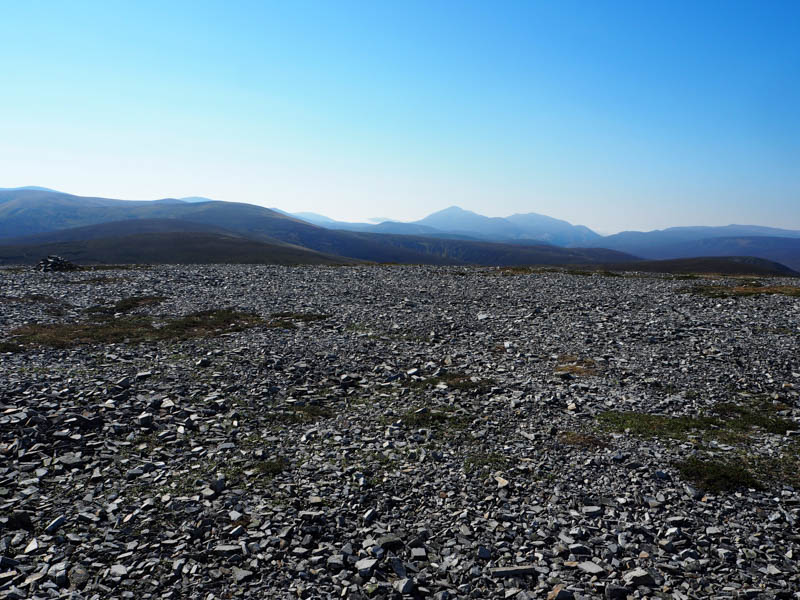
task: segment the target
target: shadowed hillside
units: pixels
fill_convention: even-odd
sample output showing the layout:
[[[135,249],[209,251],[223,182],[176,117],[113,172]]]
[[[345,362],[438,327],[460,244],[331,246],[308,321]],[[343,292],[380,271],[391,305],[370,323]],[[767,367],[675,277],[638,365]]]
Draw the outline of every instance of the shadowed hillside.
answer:
[[[170,232],[166,233],[145,233],[121,237],[93,239],[32,245],[0,246],[0,264],[34,264],[44,256],[55,254],[78,264],[204,264],[225,263],[290,265],[305,264],[351,264],[355,261],[341,257],[328,255],[285,244],[271,244],[241,237],[211,233]]]

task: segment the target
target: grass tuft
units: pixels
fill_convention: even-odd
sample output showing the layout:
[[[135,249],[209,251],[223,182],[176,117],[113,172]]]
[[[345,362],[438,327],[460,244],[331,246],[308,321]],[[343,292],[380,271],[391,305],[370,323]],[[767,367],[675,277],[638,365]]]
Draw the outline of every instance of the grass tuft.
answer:
[[[478,472],[482,472],[494,470],[506,470],[511,464],[508,458],[503,455],[496,453],[490,453],[488,454],[472,454],[467,457],[464,462],[464,470],[465,474],[470,475]]]

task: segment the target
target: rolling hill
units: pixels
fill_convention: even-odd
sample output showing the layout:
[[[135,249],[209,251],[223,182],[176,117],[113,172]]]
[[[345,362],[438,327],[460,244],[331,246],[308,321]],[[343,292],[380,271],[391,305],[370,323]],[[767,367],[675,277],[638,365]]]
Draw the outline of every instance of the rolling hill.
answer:
[[[482,264],[486,265],[594,263],[613,260],[622,262],[635,258],[624,253],[590,248],[567,249],[544,245],[524,246],[417,236],[339,231],[316,226],[279,212],[255,205],[216,201],[188,203],[173,199],[151,202],[78,197],[66,194],[28,190],[0,192],[0,244],[37,245],[102,239],[104,234],[92,226],[113,222],[130,224],[108,225],[116,236],[148,234],[137,221],[150,221],[151,233],[165,233],[173,221],[175,231],[186,232],[192,228],[201,229],[207,233],[221,230],[250,240],[272,244],[283,242],[325,254],[364,261],[437,264]],[[37,239],[29,236],[51,234]]]
[[[650,258],[667,259],[703,256],[752,256],[781,263],[795,270],[800,271],[800,237],[740,236],[742,237],[715,237],[641,248],[641,256]]]
[[[754,256],[786,264],[794,269],[800,269],[800,231],[748,225],[729,225],[718,227],[678,227],[646,232],[627,231],[602,238],[598,245],[651,259],[668,259],[695,256]]]
[[[236,255],[246,262],[265,261],[281,247],[292,260],[316,262],[328,260],[408,263],[497,265],[620,264],[638,259],[677,259],[704,256],[751,256],[780,263],[800,271],[800,232],[771,228],[736,225],[725,227],[683,227],[650,232],[626,232],[602,238],[589,229],[533,213],[494,219],[455,207],[434,213],[415,223],[340,223],[310,212],[299,215],[325,224],[320,226],[284,212],[249,204],[207,200],[201,197],[139,201],[77,196],[38,188],[0,190],[0,246],[26,247],[27,257],[49,253],[53,244],[69,244],[60,251],[87,257],[94,251],[105,257],[112,251],[99,242],[112,238],[128,240],[116,252],[118,256],[156,256],[125,246],[147,240],[165,253],[167,234],[172,234],[175,247],[172,260],[196,260],[190,256],[189,247],[207,262],[216,260],[211,249],[219,252],[218,260],[231,263]],[[208,251],[202,251],[200,240],[208,241]],[[21,254],[5,249],[5,257]],[[546,243],[532,236],[547,237]]]
[[[181,232],[142,233],[115,237],[94,237],[87,239],[26,245],[0,245],[0,264],[36,264],[42,257],[54,254],[78,264],[204,264],[224,263],[296,265],[301,264],[333,265],[338,264],[353,264],[357,261],[336,256],[331,256],[285,244],[276,244],[258,241],[241,237],[208,232]]]
[[[639,271],[657,273],[682,274],[696,273],[730,275],[751,275],[763,277],[799,277],[800,273],[780,263],[750,256],[725,256],[723,257],[698,257],[678,259],[636,261],[590,267],[595,269],[600,268],[613,271]]]

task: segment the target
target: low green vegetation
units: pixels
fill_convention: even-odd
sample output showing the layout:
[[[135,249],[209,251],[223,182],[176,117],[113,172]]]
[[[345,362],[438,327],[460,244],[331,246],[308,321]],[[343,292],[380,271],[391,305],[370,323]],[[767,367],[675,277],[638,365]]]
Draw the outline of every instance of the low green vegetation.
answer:
[[[693,433],[701,433],[705,436],[722,441],[736,441],[736,434],[744,435],[755,430],[782,435],[795,426],[792,422],[777,415],[779,408],[764,400],[754,399],[748,403],[742,404],[726,403],[718,404],[706,415],[675,417],[634,412],[607,411],[598,415],[599,422],[606,430],[625,431],[638,435],[679,439],[684,439]]]
[[[283,311],[271,313],[271,320],[267,322],[267,326],[272,328],[295,329],[298,327],[297,322],[308,324],[328,318],[331,315],[316,313],[306,313],[298,312]]]
[[[627,431],[633,434],[649,437],[661,437],[677,439],[685,439],[688,434],[698,431],[707,431],[720,426],[720,421],[713,417],[690,417],[686,416],[674,417],[634,412],[626,412],[608,411],[598,414],[598,420],[605,429],[616,431]]]
[[[752,435],[756,433],[782,435],[796,427],[795,423],[777,414],[786,406],[773,404],[769,399],[754,397],[742,403],[722,403],[715,406],[706,414],[695,416],[682,416],[674,417],[633,412],[605,412],[598,415],[598,421],[603,428],[614,431],[626,431],[636,435],[683,440],[692,437],[734,445],[729,449],[736,457],[724,460],[694,457],[675,464],[682,477],[701,488],[713,492],[728,491],[743,487],[760,489],[765,482],[787,483],[794,486],[800,486],[800,444],[796,442],[784,448],[780,456],[763,456],[752,452],[750,446]]]
[[[457,414],[448,407],[446,407],[441,410],[412,410],[405,413],[401,416],[400,421],[408,427],[416,429],[434,429],[434,430],[455,432],[462,431],[468,427],[472,420],[467,415]]]
[[[12,339],[8,342],[25,346],[32,345],[66,348],[81,344],[104,343],[136,343],[174,339],[186,339],[216,335],[234,331],[238,331],[258,325],[263,321],[257,315],[226,309],[199,312],[166,321],[156,325],[151,317],[130,317],[115,319],[104,319],[94,322],[25,325],[12,331]]]
[[[165,298],[162,296],[132,296],[134,297],[123,298],[111,306],[94,306],[87,309],[87,312],[94,314],[110,314],[125,313],[144,306],[148,306],[160,304]]]
[[[755,428],[771,433],[782,435],[796,426],[792,422],[777,415],[781,407],[774,405],[770,402],[756,399],[747,404],[722,403],[715,406],[713,412],[723,420],[723,427],[743,432],[749,431]]]
[[[490,391],[496,383],[493,379],[473,377],[468,374],[460,372],[452,372],[424,379],[418,379],[410,382],[409,387],[413,389],[424,389],[430,387],[435,387],[440,384],[445,384],[448,388],[465,392],[485,393]]]
[[[501,454],[495,453],[475,453],[467,456],[464,462],[464,470],[465,474],[470,475],[481,472],[496,471],[501,471],[507,469],[511,464],[508,458]]]
[[[746,455],[740,458],[750,471],[763,481],[782,483],[790,485],[796,489],[800,489],[800,441],[795,441],[782,449],[782,453],[776,456]]]
[[[761,489],[763,486],[747,468],[739,462],[731,461],[722,461],[708,458],[704,459],[696,457],[692,457],[679,462],[675,465],[683,478],[691,482],[701,489],[714,493],[733,491],[740,488],[746,488]]]
[[[492,272],[504,276],[524,275],[542,273],[562,273],[571,275],[582,276],[620,277],[626,277],[623,274],[608,270],[573,269],[560,267],[542,267],[520,266],[507,266],[500,268]]]
[[[272,414],[272,418],[274,422],[286,425],[297,424],[306,424],[315,422],[322,418],[330,418],[334,414],[329,410],[321,406],[305,404],[307,405],[296,406],[287,411],[277,412]]]
[[[288,461],[282,457],[277,457],[279,458],[258,461],[255,465],[255,471],[259,474],[272,478],[284,472],[288,467]]]

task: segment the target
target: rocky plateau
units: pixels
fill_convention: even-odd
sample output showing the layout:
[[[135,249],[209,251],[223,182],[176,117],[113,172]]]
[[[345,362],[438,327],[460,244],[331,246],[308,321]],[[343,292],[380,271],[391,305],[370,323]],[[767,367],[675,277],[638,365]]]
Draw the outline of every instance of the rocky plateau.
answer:
[[[800,598],[800,285],[796,279],[699,278],[639,273],[589,273],[558,270],[396,266],[296,267],[213,265],[116,268],[42,273],[29,267],[0,270],[0,597],[9,599],[286,598],[578,599],[583,598]]]

